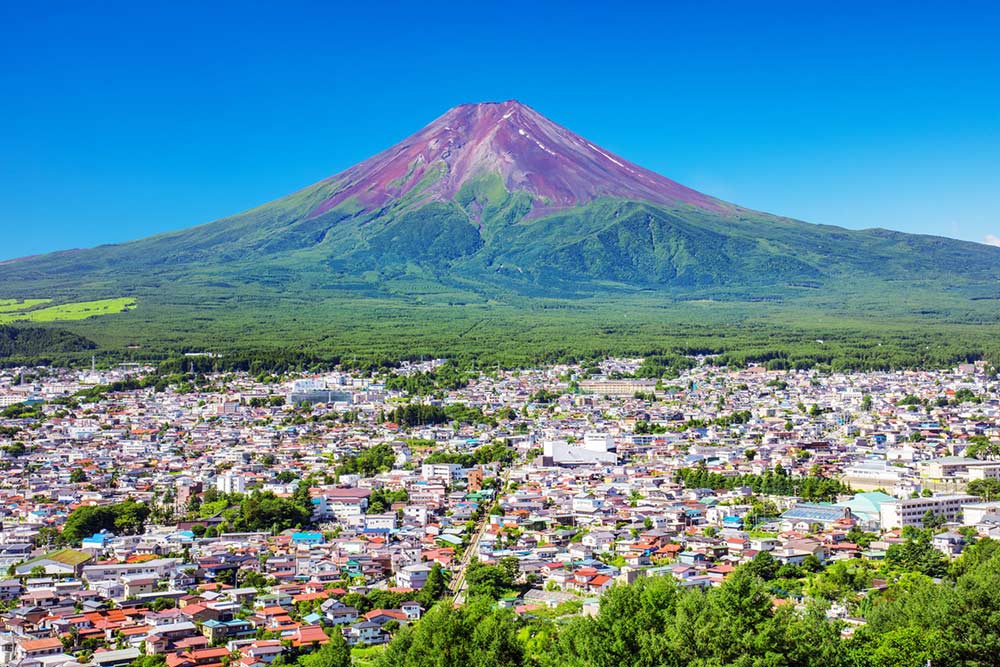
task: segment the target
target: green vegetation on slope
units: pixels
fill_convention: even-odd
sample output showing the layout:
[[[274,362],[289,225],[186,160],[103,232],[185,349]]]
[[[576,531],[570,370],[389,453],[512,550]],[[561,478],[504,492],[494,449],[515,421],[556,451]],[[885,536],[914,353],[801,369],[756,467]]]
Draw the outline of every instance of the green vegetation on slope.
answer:
[[[47,355],[78,352],[92,349],[96,347],[93,342],[67,331],[32,327],[28,328],[5,325],[0,325],[0,359],[11,357],[34,358],[43,358]]]
[[[95,342],[104,359],[162,361],[193,350],[222,353],[215,365],[354,362],[377,365],[430,356],[448,356],[462,363],[517,365],[620,354],[672,358],[698,353],[720,354],[727,364],[763,363],[775,369],[819,366],[833,369],[948,365],[962,359],[998,358],[1000,250],[977,244],[876,230],[853,231],[814,225],[739,209],[724,214],[609,199],[549,215],[529,217],[525,193],[505,191],[496,175],[484,174],[467,182],[453,201],[424,204],[420,193],[367,213],[351,200],[312,218],[309,211],[341,185],[331,180],[254,210],[202,226],[119,245],[49,255],[0,264],[4,303],[0,320],[72,320],[60,326]],[[21,304],[13,311],[9,299],[37,297],[40,293],[63,305]],[[4,362],[31,361],[34,354],[26,351]],[[71,351],[44,358],[72,363]]]

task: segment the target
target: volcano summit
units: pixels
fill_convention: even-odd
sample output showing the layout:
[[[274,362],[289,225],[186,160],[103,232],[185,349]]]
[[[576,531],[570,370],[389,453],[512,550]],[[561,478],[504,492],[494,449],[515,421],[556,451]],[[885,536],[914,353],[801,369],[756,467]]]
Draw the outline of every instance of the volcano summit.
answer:
[[[603,196],[668,205],[683,203],[718,212],[727,210],[724,204],[610,153],[551,121],[525,105],[513,100],[502,103],[465,104],[454,108],[410,138],[327,181],[337,185],[337,194],[323,201],[314,213],[321,213],[353,197],[369,210],[376,210],[418,189],[418,203],[454,200],[463,187],[483,175],[499,175],[505,189],[510,192],[525,192],[532,196],[534,214],[587,204]]]

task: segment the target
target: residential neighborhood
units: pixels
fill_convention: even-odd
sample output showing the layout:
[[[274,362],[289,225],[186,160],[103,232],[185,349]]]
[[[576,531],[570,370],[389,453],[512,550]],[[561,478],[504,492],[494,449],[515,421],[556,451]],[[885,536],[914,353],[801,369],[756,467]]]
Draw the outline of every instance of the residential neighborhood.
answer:
[[[462,603],[469,591],[485,591],[495,573],[494,602],[518,615],[595,615],[607,590],[646,577],[667,577],[683,587],[716,588],[742,564],[769,562],[784,573],[816,573],[841,561],[879,563],[895,557],[918,529],[934,531],[929,547],[948,562],[979,538],[1000,538],[1000,394],[995,376],[980,362],[942,371],[834,373],[717,367],[701,356],[673,378],[645,378],[643,359],[607,359],[599,364],[458,373],[450,362],[436,359],[375,372],[336,370],[307,374],[189,373],[168,377],[136,364],[107,369],[16,368],[0,371],[0,569],[0,664],[22,667],[122,666],[156,655],[169,667],[255,667],[322,646],[338,635],[356,651],[383,645],[442,599]],[[835,598],[825,613],[853,627],[862,622]],[[791,586],[778,596],[789,604],[802,605],[816,592]]]

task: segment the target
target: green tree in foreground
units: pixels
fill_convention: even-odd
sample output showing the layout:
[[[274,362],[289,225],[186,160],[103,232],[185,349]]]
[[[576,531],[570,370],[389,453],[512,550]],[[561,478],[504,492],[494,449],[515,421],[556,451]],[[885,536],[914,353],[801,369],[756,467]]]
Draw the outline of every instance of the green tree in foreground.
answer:
[[[517,638],[514,618],[509,611],[494,608],[492,601],[480,597],[460,608],[442,604],[432,608],[416,626],[403,628],[375,662],[376,667],[517,667],[524,664],[524,651]]]
[[[679,587],[671,577],[648,577],[628,586],[615,586],[602,597],[599,615],[557,623],[540,618],[517,622],[506,611],[498,610],[487,597],[474,598],[470,605],[457,609],[445,604],[435,606],[415,628],[403,628],[376,663],[381,667],[411,667],[465,665],[563,667],[918,667],[927,664],[984,667],[997,664],[1000,642],[1000,545],[989,538],[976,541],[951,567],[952,579],[937,581],[916,570],[905,571],[909,558],[917,567],[936,566],[918,538],[909,550],[899,551],[897,563],[837,563],[812,578],[808,587],[816,599],[801,610],[790,604],[777,605],[761,575],[769,576],[773,568],[766,558],[738,568],[720,587],[704,590]],[[826,619],[823,599],[857,595],[868,587],[873,573],[884,566],[896,577],[884,593],[867,591],[858,610],[869,621],[848,638],[842,637],[843,623]],[[484,580],[500,578],[498,566]]]
[[[317,650],[300,656],[296,663],[298,667],[350,667],[351,663],[350,650],[338,628],[329,634],[329,642]]]
[[[435,602],[443,596],[446,590],[446,583],[443,569],[439,563],[434,563],[423,587],[420,591],[417,596],[420,603],[425,609],[429,609]]]

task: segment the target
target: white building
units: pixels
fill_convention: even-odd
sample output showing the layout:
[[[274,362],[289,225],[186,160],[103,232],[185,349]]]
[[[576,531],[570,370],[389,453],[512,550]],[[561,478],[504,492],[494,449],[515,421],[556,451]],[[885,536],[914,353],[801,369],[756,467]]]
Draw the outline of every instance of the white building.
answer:
[[[571,444],[564,440],[550,440],[543,442],[543,460],[546,465],[569,466],[588,466],[597,464],[616,465],[618,461],[616,452],[597,448],[605,446],[606,440],[599,441],[595,438],[591,440],[591,446]]]
[[[390,532],[396,528],[396,516],[395,512],[388,512],[380,514],[369,514],[365,515],[364,524],[364,528],[366,532]]]
[[[990,502],[979,502],[968,504],[963,507],[963,524],[969,526],[974,526],[989,520],[995,521],[994,517],[1000,517],[1000,501],[994,501]]]
[[[417,590],[423,587],[432,568],[432,566],[424,563],[405,566],[395,576],[397,586]]]
[[[845,467],[842,480],[846,484],[858,491],[874,491],[879,488],[899,496],[903,487],[907,486],[909,469],[898,466],[894,466],[882,460],[864,460]]]
[[[221,493],[244,493],[246,488],[246,481],[243,476],[229,473],[217,477],[216,482],[216,488]]]
[[[0,408],[4,408],[24,402],[26,400],[25,396],[17,394],[0,394]]]
[[[587,513],[592,513],[598,511],[603,505],[603,500],[589,495],[581,494],[573,497],[572,502],[572,508],[574,512]]]
[[[615,447],[614,439],[610,434],[598,432],[588,432],[584,434],[583,447],[589,451],[600,452],[606,452],[613,451]]]
[[[337,488],[333,489],[327,489],[320,495],[313,498],[314,518],[321,520],[327,520],[331,518],[336,518],[349,524],[360,523],[368,506],[368,499],[371,493],[370,489],[348,488]]]
[[[439,463],[437,464],[423,464],[421,467],[421,477],[426,480],[439,479],[450,482],[461,477],[462,466],[458,464],[447,464]]]
[[[981,502],[981,498],[976,496],[961,494],[950,494],[923,498],[917,498],[898,500],[883,503],[880,507],[881,526],[885,531],[909,526],[922,527],[923,523],[923,518],[927,511],[932,511],[935,515],[944,516],[949,522],[962,518],[962,513],[964,506]]]

